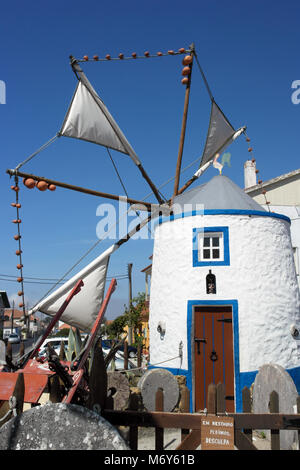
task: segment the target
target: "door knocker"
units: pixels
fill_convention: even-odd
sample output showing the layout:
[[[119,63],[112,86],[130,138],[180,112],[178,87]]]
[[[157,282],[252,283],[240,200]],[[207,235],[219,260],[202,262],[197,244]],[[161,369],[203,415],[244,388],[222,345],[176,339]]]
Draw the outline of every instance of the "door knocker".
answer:
[[[217,360],[218,358],[217,353],[214,351],[212,351],[210,357],[210,358],[213,362]]]

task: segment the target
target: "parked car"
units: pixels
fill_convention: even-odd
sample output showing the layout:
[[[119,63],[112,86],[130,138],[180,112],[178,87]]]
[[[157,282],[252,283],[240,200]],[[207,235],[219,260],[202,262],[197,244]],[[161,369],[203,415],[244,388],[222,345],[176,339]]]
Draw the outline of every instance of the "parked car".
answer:
[[[137,348],[133,347],[135,346],[128,345],[128,356],[131,358],[133,358],[137,356]],[[110,349],[112,346],[113,340],[107,339],[102,339],[102,347],[105,348]],[[122,344],[118,350],[124,352],[124,344]]]
[[[61,342],[65,343],[64,344],[65,350],[69,349],[68,348],[68,338],[64,337],[55,337],[53,338],[49,338],[45,340],[40,349],[38,355],[40,357],[46,357],[47,347],[48,343],[54,349],[57,354],[59,354],[61,346]]]
[[[120,371],[120,370],[124,370],[124,356],[120,353],[117,352],[115,355],[114,361],[115,365],[115,370]],[[134,369],[136,366],[137,365],[133,364],[129,359],[128,362],[128,369]],[[109,349],[103,348],[103,354],[105,358],[108,353],[109,351]],[[111,370],[112,368],[113,361],[111,361],[108,366],[107,370]]]
[[[13,344],[16,343],[20,343],[20,337],[19,335],[15,333],[11,333],[8,338],[8,342]]]

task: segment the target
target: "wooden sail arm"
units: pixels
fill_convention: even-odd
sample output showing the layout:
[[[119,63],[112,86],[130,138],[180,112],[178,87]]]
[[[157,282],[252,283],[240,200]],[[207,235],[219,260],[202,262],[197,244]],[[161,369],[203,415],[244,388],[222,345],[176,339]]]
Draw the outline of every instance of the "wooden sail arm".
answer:
[[[186,86],[184,106],[181,131],[177,161],[175,177],[173,194],[172,201],[178,193],[182,159],[183,151],[185,136],[187,119],[189,102],[190,90],[191,82],[192,66],[192,62],[190,65],[190,74],[188,82]],[[191,51],[191,55],[193,58],[195,49],[193,43],[190,47]]]
[[[52,184],[56,186],[91,195],[99,197],[102,197],[114,200],[123,200],[131,204],[141,204],[146,207],[148,211],[151,211],[151,203],[141,201],[123,196],[111,194],[77,186],[62,182],[39,176],[22,172],[15,170],[8,169],[6,172],[11,176],[19,176],[25,178],[30,178],[36,181],[44,181],[49,184]]]

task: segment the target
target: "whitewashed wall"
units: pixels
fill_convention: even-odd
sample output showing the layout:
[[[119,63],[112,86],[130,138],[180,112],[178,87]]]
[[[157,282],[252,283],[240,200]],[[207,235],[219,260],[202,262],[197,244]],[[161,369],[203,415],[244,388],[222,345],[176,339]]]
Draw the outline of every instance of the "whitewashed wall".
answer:
[[[183,361],[181,365],[182,369],[188,369],[187,334],[187,300],[221,300],[234,299],[238,300],[240,372],[256,371],[264,363],[274,362],[286,368],[300,366],[300,341],[292,338],[290,331],[291,324],[296,324],[300,327],[300,298],[291,248],[290,227],[288,221],[269,217],[241,215],[197,215],[156,225],[151,284],[150,311],[150,360],[153,365],[166,361],[160,367],[179,368],[180,359],[168,360],[178,355],[180,341],[183,341]],[[192,252],[192,228],[228,225],[229,230],[230,266],[193,267]],[[216,276],[217,294],[206,294],[206,278],[210,268]],[[159,320],[166,324],[166,332],[163,339],[157,331]]]

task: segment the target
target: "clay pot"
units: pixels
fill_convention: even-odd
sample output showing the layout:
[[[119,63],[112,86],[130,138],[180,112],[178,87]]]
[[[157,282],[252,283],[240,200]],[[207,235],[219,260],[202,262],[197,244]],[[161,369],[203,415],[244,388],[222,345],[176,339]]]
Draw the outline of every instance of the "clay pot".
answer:
[[[159,56],[163,56],[163,53],[161,52],[157,52],[158,57]]]
[[[193,59],[191,55],[186,55],[183,60],[182,63],[184,65],[188,65],[192,63]]]
[[[150,53],[149,51],[145,51],[144,54],[146,57],[149,57]]]
[[[21,283],[23,280],[22,276],[21,278],[20,276],[18,279],[17,277],[17,282]]]
[[[18,270],[19,269],[20,269],[24,266],[21,264],[19,264],[16,266]]]
[[[13,207],[16,207],[17,206],[16,203],[11,203],[12,208]]]
[[[181,81],[181,82],[183,85],[187,85],[189,82],[189,78],[188,77],[184,77]]]
[[[137,55],[134,51],[132,54],[133,59],[134,58],[138,57],[137,56]]]
[[[18,296],[22,296],[24,294],[23,291],[19,291],[18,294]]]
[[[99,60],[99,56],[98,55],[94,55],[93,58],[96,62],[97,61]]]
[[[51,191],[55,191],[56,190],[56,186],[54,184],[50,184],[48,187],[49,190]]]
[[[19,303],[19,307],[23,307],[25,305],[22,303],[23,302]]]
[[[32,189],[35,187],[35,183],[36,183],[34,179],[30,178],[25,179],[23,181],[24,184],[27,188]]]
[[[122,53],[120,53],[119,56],[120,59],[124,59],[124,54]]]
[[[14,238],[15,240],[19,240],[21,237],[21,235],[15,235]]]
[[[48,187],[48,183],[44,182],[46,181],[40,180],[42,181],[37,182],[36,187],[37,185],[37,188],[41,191],[45,191]]]
[[[112,59],[111,58],[111,57],[108,53],[106,56],[107,61],[108,60]]]
[[[22,250],[16,250],[15,254],[19,256],[22,252]]]
[[[182,71],[182,75],[185,76],[190,75],[191,71],[190,67],[189,66],[185,66],[187,67],[184,67]]]
[[[168,53],[170,55],[174,55],[175,52],[173,50],[169,50]]]
[[[85,55],[84,57],[83,55],[83,60],[88,61],[89,59],[87,55]]]
[[[184,53],[185,52],[185,48],[181,48],[177,51],[180,53]]]

